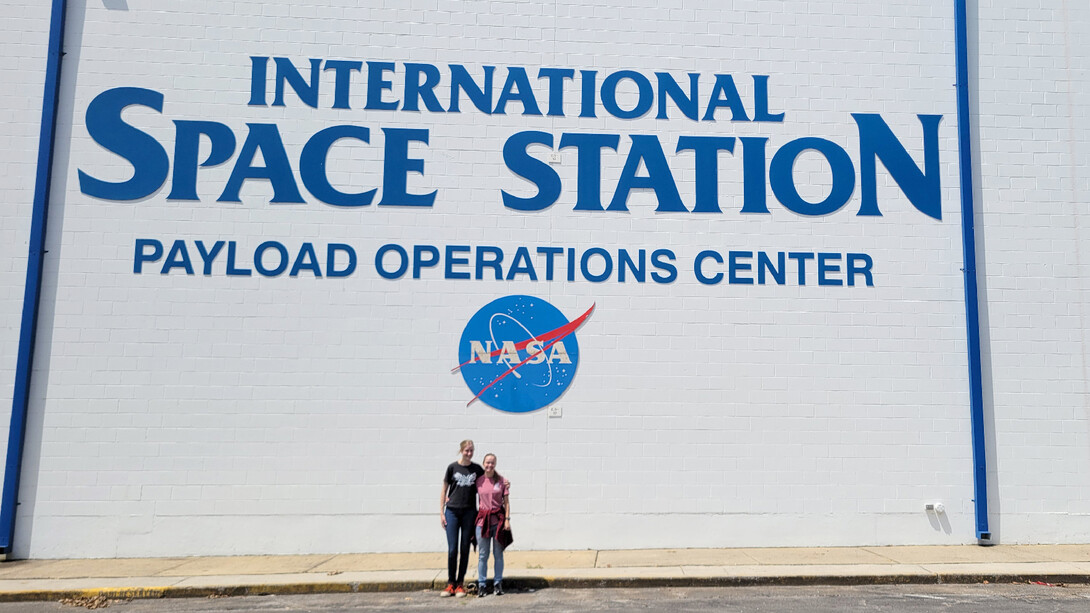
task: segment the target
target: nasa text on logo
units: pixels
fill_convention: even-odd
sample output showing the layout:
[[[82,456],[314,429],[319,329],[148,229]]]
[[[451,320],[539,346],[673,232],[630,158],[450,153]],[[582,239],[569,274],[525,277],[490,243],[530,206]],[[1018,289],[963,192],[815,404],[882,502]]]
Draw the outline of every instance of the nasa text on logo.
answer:
[[[459,370],[474,396],[467,405],[478,399],[501,411],[520,413],[538,410],[557,400],[571,384],[579,362],[579,347],[574,333],[594,311],[594,304],[576,319],[569,321],[560,310],[541,298],[523,295],[511,295],[494,300],[479,310],[468,322],[462,334],[458,348]]]

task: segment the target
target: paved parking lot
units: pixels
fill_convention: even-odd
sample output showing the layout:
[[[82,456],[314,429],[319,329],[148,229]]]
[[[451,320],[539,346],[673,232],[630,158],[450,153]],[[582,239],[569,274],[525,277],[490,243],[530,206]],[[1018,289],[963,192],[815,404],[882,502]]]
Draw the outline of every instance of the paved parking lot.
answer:
[[[940,610],[988,613],[1034,613],[1038,612],[1083,613],[1090,609],[1090,585],[1066,586],[1023,584],[970,585],[830,586],[786,587],[548,589],[481,598],[442,599],[433,591],[355,594],[139,600],[128,602],[108,601],[106,610],[121,613],[303,612],[314,613],[361,611],[420,612],[425,611],[516,611],[556,613],[594,611],[613,612],[682,613],[716,611],[799,613],[840,613],[852,611],[911,613]],[[41,613],[63,611],[78,613],[82,605],[95,606],[94,601],[64,604],[53,602],[0,604],[0,613]]]

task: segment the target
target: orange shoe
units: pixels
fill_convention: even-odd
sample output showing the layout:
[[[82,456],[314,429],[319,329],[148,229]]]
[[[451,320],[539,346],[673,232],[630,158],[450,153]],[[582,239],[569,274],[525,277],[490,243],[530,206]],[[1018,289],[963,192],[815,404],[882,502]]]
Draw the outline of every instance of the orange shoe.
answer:
[[[440,597],[450,597],[454,596],[455,592],[455,588],[453,584],[448,584],[444,590],[440,593]]]
[[[453,595],[456,597],[466,597],[466,592],[463,586],[459,584],[454,590]]]

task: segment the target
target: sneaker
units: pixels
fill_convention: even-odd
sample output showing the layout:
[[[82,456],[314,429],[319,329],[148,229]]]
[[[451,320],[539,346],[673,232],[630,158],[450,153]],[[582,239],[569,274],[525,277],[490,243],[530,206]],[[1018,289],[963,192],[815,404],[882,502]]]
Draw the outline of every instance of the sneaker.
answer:
[[[477,596],[480,597],[484,597],[487,595],[486,586],[485,584],[478,584],[477,591]]]
[[[496,581],[494,587],[494,594],[498,596],[505,593],[503,589],[502,581]]]
[[[454,588],[453,595],[456,597],[460,598],[466,596],[466,592],[463,586],[460,585]]]
[[[453,584],[448,584],[440,594],[440,597],[450,597],[454,596],[455,592],[455,588]]]

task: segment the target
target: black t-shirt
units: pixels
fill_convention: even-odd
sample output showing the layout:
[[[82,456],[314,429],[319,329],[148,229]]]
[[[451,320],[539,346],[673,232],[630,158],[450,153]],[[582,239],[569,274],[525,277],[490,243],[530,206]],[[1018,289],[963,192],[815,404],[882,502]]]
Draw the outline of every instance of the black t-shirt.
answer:
[[[447,487],[449,501],[446,506],[451,509],[459,509],[476,508],[476,479],[484,474],[484,469],[476,463],[471,463],[467,466],[463,466],[456,461],[448,466],[444,478]]]

